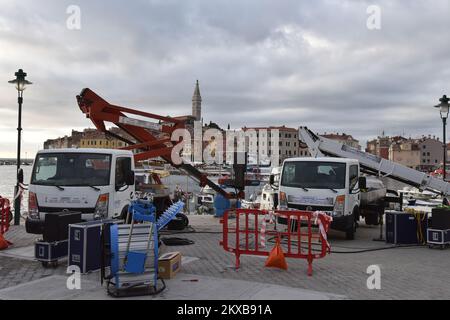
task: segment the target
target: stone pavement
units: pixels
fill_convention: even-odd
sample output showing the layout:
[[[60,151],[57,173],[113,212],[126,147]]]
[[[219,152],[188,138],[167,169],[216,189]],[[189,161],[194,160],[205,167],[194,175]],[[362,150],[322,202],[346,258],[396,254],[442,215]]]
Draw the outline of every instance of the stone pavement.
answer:
[[[342,233],[331,231],[329,237],[334,253],[322,259],[315,260],[313,264],[314,273],[312,277],[306,276],[307,264],[305,260],[287,259],[289,267],[287,271],[264,268],[264,258],[252,256],[242,256],[240,270],[234,270],[234,255],[223,250],[219,245],[222,236],[219,220],[211,216],[189,216],[191,225],[197,232],[169,236],[183,237],[194,240],[196,244],[185,246],[167,247],[171,251],[180,251],[185,256],[199,258],[182,266],[182,276],[196,277],[200,279],[233,280],[244,280],[254,284],[262,284],[272,289],[275,296],[281,291],[274,289],[288,287],[312,293],[326,293],[322,297],[337,298],[346,297],[352,299],[450,299],[450,249],[443,250],[420,247],[392,248],[383,242],[373,242],[373,238],[378,237],[379,228],[362,225],[358,229],[355,240],[351,241],[345,240]],[[5,256],[6,252],[0,253],[0,289],[14,286],[53,275],[65,276],[65,266],[61,266],[56,269],[45,269],[37,262]],[[32,244],[36,236],[26,234],[23,227],[14,227],[7,233],[7,238],[14,242],[14,247],[24,247]],[[365,284],[369,276],[366,272],[369,265],[379,265],[381,269],[381,290],[369,290]],[[390,249],[358,253],[342,253],[362,249],[371,249],[385,247]],[[97,281],[98,275],[94,273],[87,276],[88,280]],[[277,298],[286,299],[281,293]],[[193,284],[188,283],[188,288]]]
[[[345,297],[326,293],[317,292],[284,286],[240,280],[234,280],[179,273],[174,279],[166,280],[166,289],[156,296],[144,296],[127,298],[125,299],[148,300],[212,300],[216,299],[225,300],[272,300],[276,299],[291,300],[320,300],[341,299]],[[0,299],[21,300],[76,300],[80,299],[87,300],[97,300],[116,299],[107,295],[105,286],[101,287],[98,282],[92,276],[98,277],[98,271],[86,277],[82,277],[80,290],[70,290],[66,288],[67,276],[53,275],[0,290]]]

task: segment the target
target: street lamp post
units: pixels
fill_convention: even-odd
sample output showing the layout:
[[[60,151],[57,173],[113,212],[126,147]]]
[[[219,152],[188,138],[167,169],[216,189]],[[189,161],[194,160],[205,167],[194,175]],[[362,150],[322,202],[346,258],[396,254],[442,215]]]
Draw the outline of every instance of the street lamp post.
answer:
[[[20,222],[20,206],[21,200],[19,195],[20,191],[20,185],[23,181],[23,174],[20,170],[21,160],[20,161],[21,149],[21,133],[22,129],[21,125],[23,96],[23,92],[27,86],[33,83],[25,79],[27,75],[21,68],[15,73],[16,79],[7,82],[15,84],[18,94],[18,129],[17,158],[17,183],[15,188],[14,213],[14,224],[19,226]]]
[[[439,98],[440,104],[435,106],[435,107],[440,109],[440,114],[443,124],[443,179],[445,182],[446,178],[446,160],[447,156],[446,139],[446,125],[449,112],[449,107],[450,107],[449,103],[450,99],[445,95],[440,99]]]

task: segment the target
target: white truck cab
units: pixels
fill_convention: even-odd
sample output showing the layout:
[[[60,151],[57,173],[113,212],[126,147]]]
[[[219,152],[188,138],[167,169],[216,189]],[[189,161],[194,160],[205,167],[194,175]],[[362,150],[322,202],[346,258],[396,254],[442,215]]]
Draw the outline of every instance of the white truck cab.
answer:
[[[45,214],[50,212],[73,211],[82,212],[82,220],[123,217],[127,210],[130,200],[130,194],[135,191],[134,174],[134,161],[132,151],[111,149],[93,149],[70,148],[66,149],[60,149],[42,150],[37,153],[33,166],[29,188],[29,209],[26,224],[27,232],[38,234],[42,233]]]
[[[279,209],[293,209],[313,211],[323,211],[334,218],[331,227],[336,230],[345,231],[347,239],[353,239],[356,226],[356,222],[359,218],[360,197],[359,186],[359,178],[360,170],[358,161],[353,159],[324,157],[320,158],[292,158],[284,160],[279,183]],[[276,221],[281,225],[284,221]]]

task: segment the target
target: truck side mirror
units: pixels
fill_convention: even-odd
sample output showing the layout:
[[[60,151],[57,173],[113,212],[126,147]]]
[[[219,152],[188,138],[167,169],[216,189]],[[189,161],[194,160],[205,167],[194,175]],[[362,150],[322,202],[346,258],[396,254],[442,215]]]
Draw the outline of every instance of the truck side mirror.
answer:
[[[269,177],[269,184],[271,185],[275,184],[274,183],[275,178],[273,174],[272,173]]]
[[[358,183],[359,185],[359,189],[367,189],[366,177],[360,176],[362,177],[359,177]]]

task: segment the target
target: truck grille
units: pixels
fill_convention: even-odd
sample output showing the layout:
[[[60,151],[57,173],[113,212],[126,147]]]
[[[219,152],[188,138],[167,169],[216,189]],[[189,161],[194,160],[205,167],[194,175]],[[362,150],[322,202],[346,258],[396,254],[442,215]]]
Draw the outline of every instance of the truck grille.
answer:
[[[291,208],[301,210],[307,210],[307,206],[311,208],[311,211],[333,211],[333,207],[331,206],[324,206],[308,205],[304,205],[288,203],[288,208]]]
[[[50,213],[57,212],[61,212],[65,210],[69,211],[80,212],[83,214],[93,214],[95,210],[95,208],[72,208],[54,207],[40,207],[38,208],[39,212]]]

